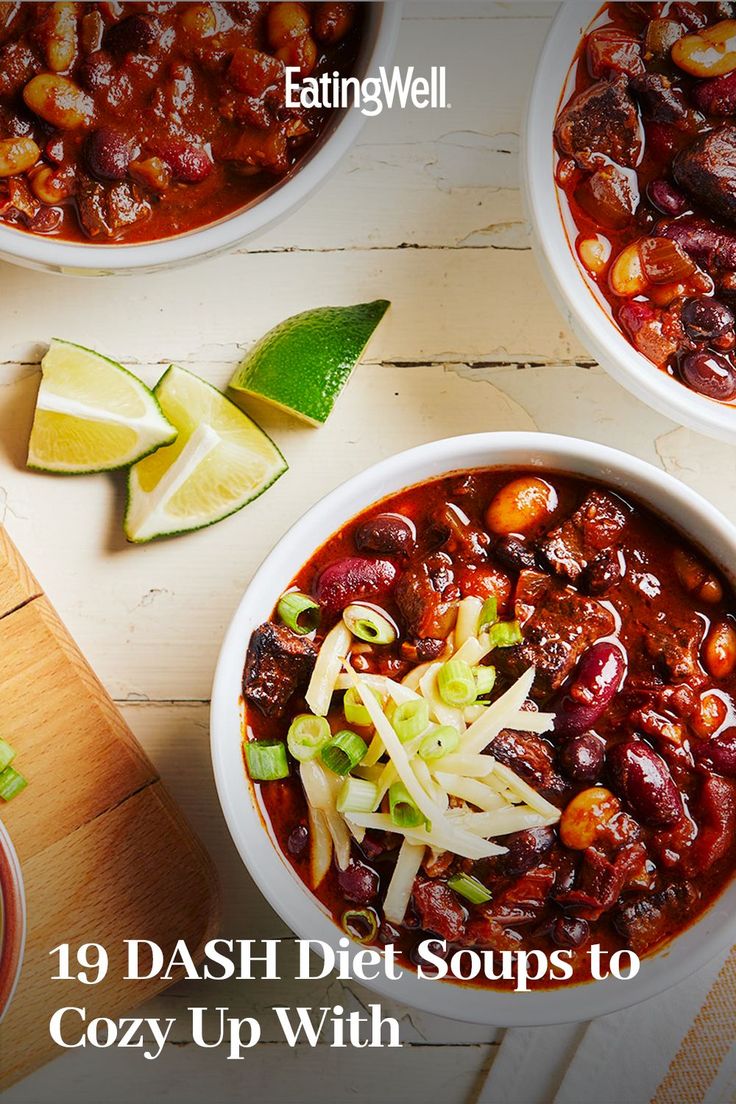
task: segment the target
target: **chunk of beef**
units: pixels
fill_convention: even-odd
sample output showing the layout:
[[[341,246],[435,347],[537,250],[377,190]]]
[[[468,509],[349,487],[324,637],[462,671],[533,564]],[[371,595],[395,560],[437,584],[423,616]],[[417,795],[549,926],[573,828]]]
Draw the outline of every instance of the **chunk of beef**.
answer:
[[[122,230],[149,217],[151,210],[150,203],[141,197],[136,187],[125,182],[104,185],[95,181],[84,174],[79,181],[76,194],[79,217],[85,232],[91,239],[113,238]]]
[[[671,884],[661,891],[636,898],[618,907],[614,915],[615,926],[630,948],[637,954],[642,954],[682,926],[698,900],[699,893],[690,882],[685,881]]]
[[[668,77],[660,73],[649,72],[635,77],[629,82],[639,102],[644,118],[655,122],[682,127],[690,125],[693,120],[693,113],[682,90],[674,86]]]
[[[560,803],[560,799],[569,795],[569,783],[555,770],[553,749],[548,743],[535,734],[505,729],[494,738],[490,746],[490,752],[498,761],[511,769],[549,801]]]
[[[597,600],[580,595],[549,576],[533,571],[523,571],[519,577],[515,599],[516,615],[523,626],[523,641],[516,646],[497,650],[494,654],[495,664],[508,676],[517,678],[531,666],[536,667],[535,692],[543,697],[558,689],[573,669],[583,652],[598,639],[611,633],[614,628],[614,618],[610,611]]]
[[[318,649],[312,641],[291,632],[287,627],[266,622],[253,631],[248,647],[243,682],[243,689],[246,699],[265,715],[276,717],[281,716],[289,699],[296,690],[304,688],[307,684],[317,658]]]
[[[489,949],[500,952],[505,950],[512,951],[520,949],[521,935],[512,929],[505,929],[496,919],[486,914],[481,915],[474,915],[467,924],[465,934],[459,941],[461,945]]]
[[[606,552],[616,545],[624,529],[627,519],[625,511],[612,495],[598,490],[592,490],[574,514],[546,536],[539,546],[545,558],[555,572],[572,582],[576,582],[586,569],[602,552]]]
[[[488,909],[488,913],[503,926],[518,927],[527,925],[536,921],[544,908],[555,881],[555,871],[550,867],[539,867],[516,879],[499,894]]]
[[[673,163],[673,172],[676,182],[696,199],[724,218],[732,221],[736,220],[736,126],[727,124],[703,135],[687,148],[679,153]]]
[[[559,150],[573,157],[582,169],[600,168],[601,154],[625,167],[633,168],[639,163],[643,147],[643,132],[636,104],[627,92],[627,77],[620,75],[612,81],[602,80],[574,97],[558,116],[555,128],[555,135]]]
[[[704,630],[703,623],[696,614],[686,615],[680,620],[672,610],[658,617],[656,624],[649,629],[645,636],[645,646],[650,657],[656,661],[673,682],[687,681],[696,684],[703,681],[703,673],[699,661],[699,649]]]
[[[414,905],[419,916],[422,929],[436,934],[449,942],[459,940],[465,933],[465,912],[455,895],[443,881],[419,881],[414,884],[413,895]]]
[[[631,843],[623,846],[612,861],[594,847],[588,847],[584,853],[578,884],[566,894],[557,897],[557,902],[565,908],[571,908],[592,920],[597,919],[616,904],[623,889],[630,877],[640,870],[646,857],[646,850],[641,843]]]
[[[411,564],[401,573],[395,587],[394,597],[408,634],[416,639],[435,638],[446,638],[453,627],[456,611],[454,603],[443,598],[443,593],[453,581],[450,558],[441,553],[427,557],[427,561]]]
[[[614,229],[621,229],[626,227],[636,212],[639,202],[639,192],[635,175],[629,170],[625,170],[612,163],[608,163],[592,174],[585,175],[575,190],[575,199],[579,206],[599,225]]]
[[[682,302],[678,300],[665,310],[656,308],[649,302],[642,300],[630,300],[625,302],[618,312],[618,320],[630,338],[634,346],[640,353],[657,366],[664,368],[668,362],[687,341],[681,320]]]

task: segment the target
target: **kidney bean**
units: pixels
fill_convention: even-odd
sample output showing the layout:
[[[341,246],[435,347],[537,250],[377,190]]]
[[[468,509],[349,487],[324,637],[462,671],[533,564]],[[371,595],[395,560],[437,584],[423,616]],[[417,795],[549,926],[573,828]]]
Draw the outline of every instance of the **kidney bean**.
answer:
[[[588,922],[583,919],[563,916],[556,919],[550,934],[553,941],[557,946],[568,948],[577,948],[583,945],[589,939],[590,931]]]
[[[689,204],[685,196],[676,188],[666,180],[659,179],[651,182],[647,188],[647,195],[654,206],[664,214],[675,217],[683,213]]]
[[[553,846],[555,839],[555,832],[550,826],[521,831],[505,836],[502,844],[508,848],[507,853],[501,857],[500,861],[505,875],[514,876],[526,873],[540,864],[544,856]]]
[[[712,774],[705,779],[697,801],[696,818],[698,826],[698,834],[693,844],[688,860],[689,870],[694,874],[701,874],[726,855],[733,844],[734,834],[736,830],[736,786],[733,782]]]
[[[736,71],[727,75],[697,82],[692,90],[692,98],[696,106],[706,114],[717,115],[730,115],[736,112]]]
[[[344,897],[349,901],[360,904],[367,904],[374,899],[378,891],[379,881],[378,875],[372,869],[360,862],[351,861],[346,869],[338,872],[338,881]]]
[[[113,128],[106,127],[92,131],[85,142],[84,151],[86,163],[92,175],[102,180],[123,180],[127,175],[131,157],[131,148],[129,140],[122,134]]]
[[[605,759],[605,747],[603,741],[595,734],[591,732],[586,732],[572,738],[565,743],[558,753],[558,761],[561,769],[571,780],[585,782],[594,782],[600,777]]]
[[[698,744],[695,749],[695,756],[698,763],[708,769],[729,777],[736,777],[736,728],[729,728],[720,734]]]
[[[309,829],[304,825],[297,825],[291,832],[287,841],[287,848],[290,854],[296,857],[301,856],[305,851],[309,842]]]
[[[726,305],[713,298],[697,298],[687,301],[682,309],[681,318],[687,334],[693,341],[704,342],[724,335],[734,329],[734,314]]]
[[[321,573],[315,585],[315,596],[319,603],[329,612],[336,613],[354,601],[380,599],[385,597],[392,588],[396,580],[397,570],[393,563],[386,560],[361,557],[346,557],[329,564]]]
[[[113,52],[118,54],[137,53],[147,53],[154,45],[157,39],[157,26],[153,20],[145,15],[139,14],[134,14],[111,26],[107,31],[104,38],[104,45]]]
[[[713,351],[699,351],[686,354],[679,359],[679,370],[683,379],[693,390],[710,398],[722,401],[728,401],[736,396],[736,368],[729,357]]]
[[[205,179],[212,171],[214,164],[204,149],[182,139],[172,139],[160,145],[157,152],[170,168],[174,179],[184,183],[198,183]]]
[[[668,224],[660,224],[657,228],[657,235],[669,238],[674,241],[699,264],[710,270],[715,267],[731,270],[736,269],[736,234],[716,225],[703,217],[692,215],[686,215],[676,221]]]
[[[369,519],[359,525],[355,533],[355,543],[358,550],[386,554],[407,555],[413,551],[415,545],[416,531],[413,522],[399,514],[385,513]]]
[[[626,656],[621,646],[613,642],[601,641],[590,648],[583,656],[569,684],[556,708],[555,732],[564,736],[576,736],[593,727],[620,688],[626,671]]]
[[[644,823],[656,827],[666,827],[672,825],[683,816],[682,798],[664,760],[644,742],[635,740],[620,743],[608,751],[608,766],[615,788],[627,802],[636,817]]]

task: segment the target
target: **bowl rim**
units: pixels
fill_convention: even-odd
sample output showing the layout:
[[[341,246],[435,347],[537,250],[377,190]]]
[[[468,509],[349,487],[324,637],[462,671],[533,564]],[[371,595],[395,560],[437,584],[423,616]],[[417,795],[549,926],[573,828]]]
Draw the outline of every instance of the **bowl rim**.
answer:
[[[736,559],[736,528],[696,492],[653,465],[615,449],[576,438],[533,432],[485,432],[435,441],[391,456],[347,480],[319,501],[288,530],[264,560],[241,599],[223,641],[214,678],[211,713],[211,755],[218,794],[225,820],[240,857],[263,895],[289,927],[302,939],[324,940],[334,951],[344,947],[344,935],[292,868],[271,835],[259,798],[246,779],[241,750],[241,683],[245,649],[251,632],[271,611],[279,594],[306,560],[302,548],[316,549],[332,532],[371,503],[405,487],[451,471],[474,467],[515,466],[554,468],[601,480],[635,495],[686,534],[700,533],[702,543],[733,580],[735,574],[725,564]],[[671,943],[643,962],[639,976],[623,982],[612,979],[520,994],[421,979],[406,971],[398,982],[383,978],[363,983],[381,995],[425,1011],[460,1020],[498,1026],[526,1026],[577,1022],[617,1011],[661,993],[686,978],[736,941],[736,878],[709,909]],[[351,958],[362,948],[350,941],[348,953]]]
[[[736,406],[718,402],[689,389],[685,384],[667,374],[634,349],[596,297],[576,259],[564,225],[559,190],[554,181],[554,121],[573,57],[581,37],[602,5],[596,0],[564,0],[546,37],[528,99],[521,144],[521,178],[523,202],[532,231],[533,246],[542,274],[570,328],[609,374],[644,403],[682,425],[731,443],[736,439]]]
[[[283,218],[313,193],[332,172],[356,140],[366,120],[359,108],[354,106],[343,111],[324,136],[295,168],[255,202],[216,221],[171,237],[141,243],[117,244],[73,243],[0,225],[0,257],[24,264],[45,266],[80,275],[102,271],[124,273],[148,267],[160,267],[193,261],[234,248],[248,238],[262,232]],[[372,0],[369,13],[371,41],[362,61],[365,76],[381,65],[388,65],[393,57],[402,17],[403,0]]]
[[[0,821],[0,908],[2,912],[0,919],[0,1024],[10,1007],[20,976],[24,955],[26,936],[26,903],[23,877],[18,857],[9,834],[2,821]],[[9,913],[11,923],[7,922]]]

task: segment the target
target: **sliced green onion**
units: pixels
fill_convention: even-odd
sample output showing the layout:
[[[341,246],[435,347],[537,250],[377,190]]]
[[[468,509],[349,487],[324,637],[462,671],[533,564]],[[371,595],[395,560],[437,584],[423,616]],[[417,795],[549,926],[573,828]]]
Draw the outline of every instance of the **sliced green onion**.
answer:
[[[308,714],[299,714],[293,720],[289,728],[287,738],[288,749],[294,758],[301,762],[312,759],[331,738],[331,730],[326,718]]]
[[[375,938],[378,932],[378,919],[374,911],[369,908],[346,910],[342,917],[342,927],[349,936],[360,943],[371,943]]]
[[[9,801],[26,788],[28,783],[24,776],[22,775],[11,766],[6,766],[0,773],[0,798],[5,801]]]
[[[340,775],[346,775],[363,760],[368,750],[365,741],[357,734],[349,730],[341,730],[322,748],[320,753],[323,764],[334,773]]]
[[[424,737],[419,746],[418,753],[420,758],[426,761],[432,761],[440,759],[444,756],[455,751],[460,744],[460,735],[454,727],[445,725],[435,727]]]
[[[0,771],[1,771],[8,767],[15,757],[16,753],[14,748],[8,743],[4,739],[0,738]]]
[[[397,632],[395,626],[383,612],[372,606],[361,603],[353,603],[344,610],[342,615],[344,623],[353,636],[363,641],[383,645],[393,643],[397,637]]]
[[[412,799],[403,783],[397,781],[389,787],[389,800],[391,820],[399,827],[414,827],[424,824],[425,820],[424,815]]]
[[[292,631],[299,635],[304,635],[314,630],[318,627],[320,619],[320,608],[318,603],[308,595],[297,591],[292,591],[284,594],[278,602],[277,611],[280,618]]]
[[[486,629],[494,624],[498,619],[498,605],[496,596],[490,596],[484,601],[479,618],[478,629],[478,636]]]
[[[482,904],[490,900],[493,894],[478,879],[465,873],[458,873],[447,879],[447,886],[474,905]]]
[[[358,813],[370,813],[375,809],[378,797],[378,788],[374,782],[356,777],[347,777],[337,796],[336,806],[338,811],[343,814]]]
[[[517,644],[522,641],[522,632],[518,620],[506,622],[498,622],[490,627],[488,631],[488,642],[492,648],[501,647],[509,647]]]
[[[471,704],[476,699],[476,684],[472,669],[468,663],[463,660],[451,659],[440,667],[437,677],[437,685],[441,697],[449,706],[460,707]]]
[[[345,717],[348,723],[357,725],[360,727],[368,727],[372,725],[371,719],[367,709],[363,704],[356,688],[351,686],[345,693],[343,700],[343,709]],[[382,702],[382,696],[378,690],[373,687],[369,687],[370,692],[375,696],[380,705]]]
[[[425,699],[421,698],[407,701],[397,704],[391,718],[392,725],[401,742],[406,742],[422,734],[429,724],[429,705]]]
[[[488,694],[492,691],[495,684],[496,676],[496,669],[492,666],[484,666],[480,665],[473,668],[476,686],[476,696],[479,697]]]
[[[255,781],[267,781],[281,779],[287,777],[289,773],[289,769],[285,744],[280,741],[250,741],[245,743],[246,759],[250,778]]]

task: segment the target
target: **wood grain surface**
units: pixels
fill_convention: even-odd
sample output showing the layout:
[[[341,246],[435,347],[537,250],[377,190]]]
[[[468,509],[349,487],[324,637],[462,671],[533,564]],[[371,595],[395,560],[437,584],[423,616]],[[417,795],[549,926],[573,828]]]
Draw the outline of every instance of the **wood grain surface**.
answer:
[[[55,1057],[57,1049],[49,1034],[49,1018],[57,1005],[85,1006],[90,1017],[119,1015],[165,987],[159,979],[124,983],[126,939],[152,939],[170,954],[177,939],[185,939],[195,958],[220,927],[219,889],[214,868],[120,713],[89,666],[5,533],[0,530],[0,656],[0,733],[16,750],[18,767],[30,782],[26,791],[0,810],[22,864],[29,931],[19,986],[0,1031],[0,1091]],[[77,981],[52,982],[58,960],[48,955],[62,941],[75,948],[87,942],[101,943],[110,954],[107,978],[91,988]]]

